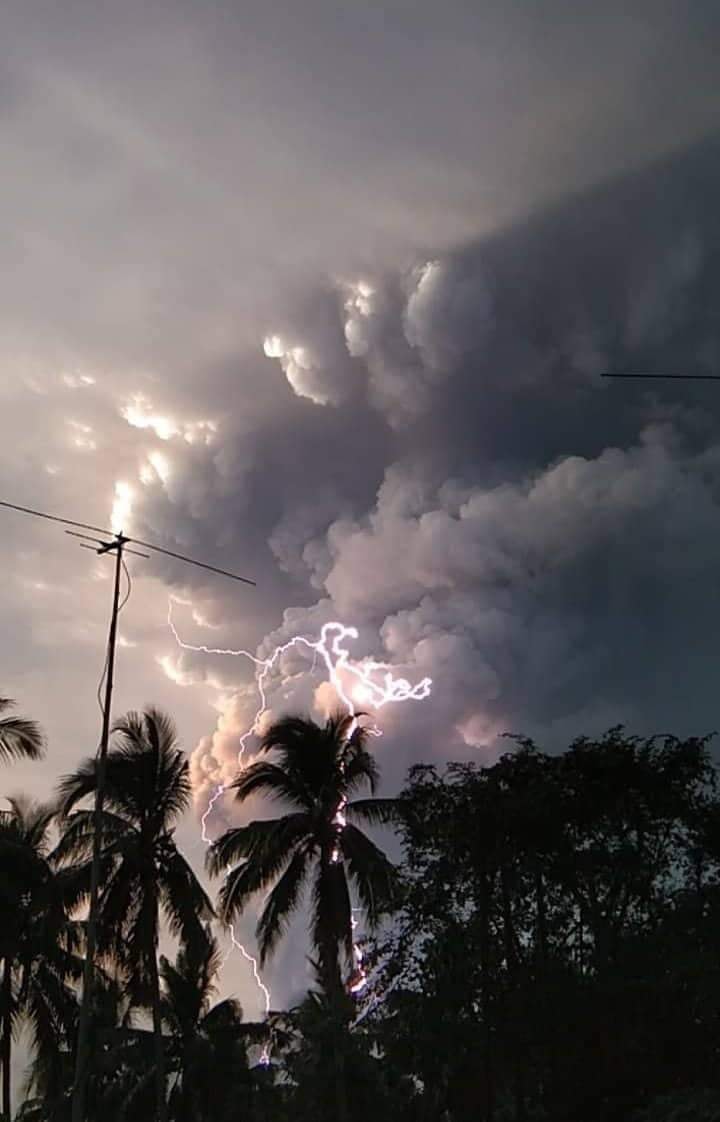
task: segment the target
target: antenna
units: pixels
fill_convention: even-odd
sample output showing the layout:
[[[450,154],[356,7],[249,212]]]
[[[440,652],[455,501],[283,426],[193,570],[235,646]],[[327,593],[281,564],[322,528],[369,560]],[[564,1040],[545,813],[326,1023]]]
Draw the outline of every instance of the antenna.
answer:
[[[720,380],[720,375],[704,374],[693,374],[687,375],[683,374],[653,373],[604,373],[600,376],[604,378],[627,379],[658,379],[681,380]]]
[[[148,554],[126,548],[130,542],[152,552],[168,556],[185,563],[252,586],[256,583],[250,579],[147,542],[89,524],[1,500],[0,507],[68,527],[64,532],[80,540],[80,548],[93,549],[98,555],[115,553],[113,593],[106,661],[105,696],[102,708],[102,727],[97,759],[90,897],[86,934],[86,944],[72,1103],[72,1122],[85,1122],[85,1097],[90,1049],[90,1011],[94,978],[93,971],[97,940],[97,918],[102,838],[102,828],[108,749],[111,726],[111,708],[117,639],[121,569],[125,568],[123,557],[124,552],[148,559]],[[95,537],[79,530],[99,535]]]

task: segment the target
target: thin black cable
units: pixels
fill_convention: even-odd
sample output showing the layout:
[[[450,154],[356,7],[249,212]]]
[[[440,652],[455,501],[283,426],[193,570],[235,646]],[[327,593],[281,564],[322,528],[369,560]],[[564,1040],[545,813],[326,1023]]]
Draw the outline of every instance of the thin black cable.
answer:
[[[109,641],[106,646],[106,653],[102,672],[97,689],[97,700],[101,715],[104,719],[104,705],[102,699],[102,690],[107,672],[109,660],[110,646],[109,648]]]
[[[681,374],[649,373],[608,373],[600,375],[605,378],[626,379],[657,379],[684,380],[720,380],[720,375],[699,374],[685,375]]]
[[[130,537],[126,540],[140,545],[153,551],[227,577],[252,586],[256,586],[256,582],[248,578],[243,577],[223,569],[208,564],[138,539]]]
[[[121,554],[121,564],[127,583],[127,590],[123,599],[118,608],[118,616],[130,598],[132,588],[132,584],[131,577],[123,556]]]
[[[255,586],[256,582],[250,579],[164,548],[138,539],[123,536],[87,523],[71,520],[6,501],[0,499],[0,506],[9,509],[28,514],[59,524],[90,530],[112,539],[126,543],[133,542],[153,551],[249,585]]]
[[[20,512],[36,516],[59,524],[74,526],[84,529],[92,530],[106,536],[112,536],[111,532],[92,525],[67,519],[1,500],[0,501],[0,506]]]

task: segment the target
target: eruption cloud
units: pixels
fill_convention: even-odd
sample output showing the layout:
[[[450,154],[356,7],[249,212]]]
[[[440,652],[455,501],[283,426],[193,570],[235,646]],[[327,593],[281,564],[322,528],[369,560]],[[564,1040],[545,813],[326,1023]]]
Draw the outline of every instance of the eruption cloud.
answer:
[[[184,650],[211,655],[245,658],[253,664],[259,704],[252,724],[239,740],[238,765],[241,769],[249,740],[259,732],[262,720],[268,710],[267,699],[268,677],[288,650],[299,647],[313,653],[313,670],[319,657],[325,665],[328,680],[351,719],[347,734],[349,740],[357,727],[359,715],[355,703],[378,710],[391,703],[423,700],[430,695],[433,680],[427,676],[414,685],[404,678],[394,676],[390,663],[367,658],[353,663],[346,643],[358,638],[358,629],[336,621],[324,623],[317,641],[298,635],[277,646],[269,657],[262,659],[243,649],[217,648],[185,642],[178,632],[173,619],[173,597],[168,600],[168,625],[177,645]],[[255,982],[263,997],[266,1018],[271,1010],[271,992],[260,976],[257,960],[236,937],[233,926],[230,922],[227,927],[231,942],[230,954],[235,947],[250,965]],[[361,948],[354,943],[354,971],[349,984],[349,992],[358,996],[365,987],[367,980]],[[226,792],[225,784],[218,784],[201,818],[201,837],[207,847],[214,842],[208,834],[208,823],[216,804]],[[334,821],[339,838],[331,859],[336,862],[340,860],[340,836],[346,823],[345,812],[346,800],[344,796],[336,809]],[[269,1063],[269,1046],[265,1045],[260,1062]],[[382,736],[381,730],[375,725],[368,730],[373,736]],[[353,908],[352,926],[354,931],[357,926]]]

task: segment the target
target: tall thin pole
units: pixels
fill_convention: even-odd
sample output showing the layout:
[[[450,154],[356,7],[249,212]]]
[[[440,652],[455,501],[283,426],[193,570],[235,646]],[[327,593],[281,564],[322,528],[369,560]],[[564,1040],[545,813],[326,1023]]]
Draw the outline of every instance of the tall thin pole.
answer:
[[[112,610],[108,640],[107,667],[101,739],[97,759],[97,766],[89,910],[87,923],[86,953],[84,962],[82,999],[80,1008],[72,1105],[72,1122],[85,1122],[85,1104],[90,1046],[90,1017],[94,976],[94,967],[97,938],[97,907],[99,890],[103,816],[108,749],[111,724],[111,711],[123,546],[126,540],[122,534],[116,534],[114,542],[103,548],[102,552],[116,551]]]

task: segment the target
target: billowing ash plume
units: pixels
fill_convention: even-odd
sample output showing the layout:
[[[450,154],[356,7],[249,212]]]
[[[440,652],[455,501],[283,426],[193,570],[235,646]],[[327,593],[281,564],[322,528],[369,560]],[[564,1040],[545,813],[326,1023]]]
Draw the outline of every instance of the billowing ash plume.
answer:
[[[256,531],[248,552],[269,579],[253,636],[223,589],[210,595],[212,617],[227,645],[251,644],[262,655],[297,632],[313,639],[328,618],[354,624],[361,630],[357,654],[385,658],[413,679],[430,674],[437,686],[425,712],[392,713],[379,752],[393,783],[413,757],[497,752],[503,730],[571,735],[625,719],[640,725],[712,725],[711,691],[715,574],[720,553],[720,449],[715,422],[720,400],[694,386],[610,384],[598,377],[604,368],[661,367],[701,373],[713,370],[720,346],[716,317],[718,228],[708,184],[719,176],[715,149],[707,147],[465,249],[428,258],[398,273],[339,280],[268,325],[259,377],[274,379],[279,410],[241,434],[226,417],[213,433],[214,470],[201,450],[204,473],[191,516],[179,486],[170,512],[161,502],[145,514],[233,539],[239,519]],[[182,681],[212,680],[217,687],[221,714],[217,730],[198,745],[192,764],[200,797],[233,772],[239,734],[252,722],[257,704],[250,675],[221,660],[175,651],[168,671]],[[269,685],[270,711],[312,706],[319,683],[294,653]],[[202,642],[202,632],[191,623],[185,637]]]

